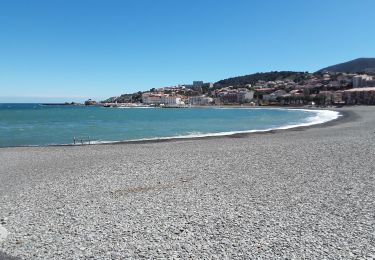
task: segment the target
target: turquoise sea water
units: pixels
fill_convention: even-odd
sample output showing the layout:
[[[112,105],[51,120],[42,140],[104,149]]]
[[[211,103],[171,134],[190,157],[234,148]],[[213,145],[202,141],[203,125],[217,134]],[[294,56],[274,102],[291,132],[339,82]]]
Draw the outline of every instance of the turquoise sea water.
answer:
[[[131,108],[125,109],[97,107],[73,106],[44,106],[40,104],[0,104],[0,147],[61,144],[72,144],[74,137],[88,139],[94,142],[114,141],[191,136],[217,135],[243,131],[264,130],[274,128],[287,127],[292,125],[309,124],[321,120],[319,113],[314,111],[300,110],[269,109],[205,108],[170,109],[156,108]]]

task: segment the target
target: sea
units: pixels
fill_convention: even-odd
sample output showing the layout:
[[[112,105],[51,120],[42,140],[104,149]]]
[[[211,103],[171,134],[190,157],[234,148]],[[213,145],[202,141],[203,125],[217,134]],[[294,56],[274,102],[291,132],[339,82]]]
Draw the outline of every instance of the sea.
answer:
[[[52,106],[40,104],[0,104],[0,147],[25,146],[34,146],[108,143],[124,141],[182,138],[228,135],[240,133],[267,131],[274,129],[285,129],[323,123],[339,117],[339,112],[324,110],[291,109],[275,108],[221,108],[217,107],[199,108],[111,108],[92,106],[56,105]]]

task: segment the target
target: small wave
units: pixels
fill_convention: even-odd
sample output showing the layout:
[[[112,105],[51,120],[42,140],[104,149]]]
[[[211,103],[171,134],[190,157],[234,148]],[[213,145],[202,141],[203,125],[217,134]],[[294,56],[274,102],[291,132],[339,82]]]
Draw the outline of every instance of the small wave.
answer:
[[[306,122],[298,124],[293,124],[282,126],[274,129],[288,129],[298,127],[309,126],[313,125],[322,124],[336,119],[342,116],[339,112],[330,110],[317,110],[301,109],[297,109],[301,111],[311,112],[315,112],[317,114],[312,116],[311,116],[306,119]]]

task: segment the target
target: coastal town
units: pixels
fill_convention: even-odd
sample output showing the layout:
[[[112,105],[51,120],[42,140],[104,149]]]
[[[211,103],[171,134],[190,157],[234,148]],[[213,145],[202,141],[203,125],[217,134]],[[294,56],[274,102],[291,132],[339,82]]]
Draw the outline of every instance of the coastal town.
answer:
[[[146,106],[177,107],[231,105],[258,106],[331,106],[354,105],[375,105],[375,75],[372,73],[351,73],[323,71],[318,73],[296,72],[282,72],[260,73],[225,80],[214,83],[206,83],[202,81],[195,81],[190,84],[181,84],[174,86],[157,88],[153,88],[148,91],[126,94],[99,102],[91,100],[86,100],[85,105],[99,105],[109,107],[129,107]],[[258,80],[254,81],[254,78],[271,78],[271,80]]]

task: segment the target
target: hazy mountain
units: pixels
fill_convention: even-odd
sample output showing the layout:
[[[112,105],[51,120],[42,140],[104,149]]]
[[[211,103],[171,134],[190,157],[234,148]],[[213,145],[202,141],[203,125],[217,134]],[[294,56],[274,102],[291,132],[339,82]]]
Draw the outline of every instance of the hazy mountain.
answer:
[[[343,63],[338,64],[324,68],[316,72],[332,71],[330,72],[341,72],[356,73],[365,72],[369,73],[370,72],[375,73],[375,58],[360,58],[353,60]]]

